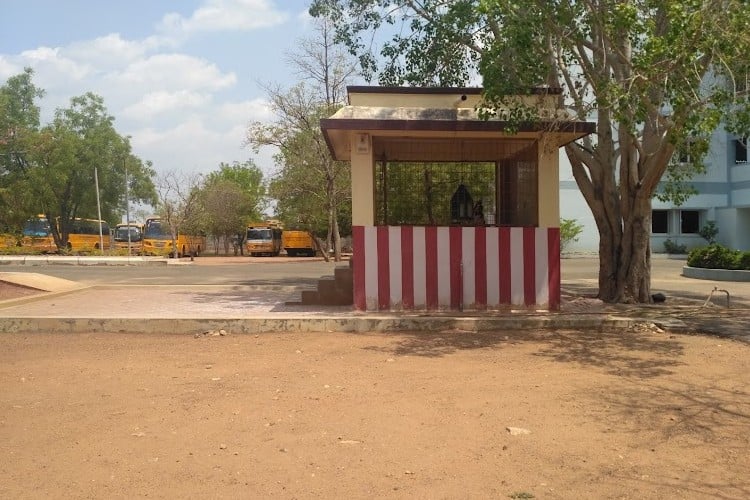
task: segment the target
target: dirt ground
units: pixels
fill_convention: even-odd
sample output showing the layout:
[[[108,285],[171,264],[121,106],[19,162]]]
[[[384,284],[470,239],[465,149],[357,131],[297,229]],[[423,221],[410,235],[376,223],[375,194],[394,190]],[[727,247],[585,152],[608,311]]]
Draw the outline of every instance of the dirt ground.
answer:
[[[609,333],[580,332],[472,333],[448,331],[393,334],[280,334],[215,336],[94,334],[74,336],[43,334],[3,334],[0,366],[0,498],[432,498],[596,498],[750,498],[750,373],[747,369],[750,346],[724,339],[649,331]]]

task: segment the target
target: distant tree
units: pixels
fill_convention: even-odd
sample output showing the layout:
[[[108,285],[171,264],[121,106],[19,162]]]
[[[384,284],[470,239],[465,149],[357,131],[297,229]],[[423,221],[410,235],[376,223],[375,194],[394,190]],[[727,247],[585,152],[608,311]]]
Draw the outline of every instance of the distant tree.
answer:
[[[179,257],[179,249],[177,243],[178,233],[183,232],[187,234],[199,234],[205,231],[206,223],[205,213],[201,201],[201,180],[199,176],[189,176],[180,174],[174,171],[168,171],[158,176],[156,186],[158,197],[156,206],[158,214],[163,222],[169,229],[172,240],[173,258]]]
[[[202,189],[202,197],[207,219],[207,231],[214,236],[217,250],[222,239],[226,254],[228,252],[230,243],[234,241],[238,251],[243,254],[243,244],[246,233],[245,229],[248,223],[262,220],[264,211],[267,206],[266,187],[263,181],[263,173],[251,159],[243,163],[235,162],[231,164],[221,163],[218,170],[210,172],[205,178]]]
[[[224,252],[228,254],[230,245],[234,240],[241,247],[241,241],[237,239],[238,235],[242,235],[248,223],[254,216],[248,215],[254,211],[253,201],[246,191],[242,190],[238,185],[230,181],[218,180],[209,184],[205,184],[201,191],[201,201],[206,222],[206,231],[214,237],[217,243],[223,241]]]
[[[326,220],[326,248],[333,248],[335,260],[341,261],[340,210],[350,210],[350,173],[347,163],[333,161],[318,124],[321,118],[327,118],[335,112],[341,104],[345,95],[347,82],[355,73],[354,66],[345,52],[335,45],[331,21],[323,20],[318,24],[315,38],[300,41],[298,52],[288,55],[290,64],[304,81],[285,91],[278,85],[266,85],[266,91],[277,120],[270,124],[255,122],[249,127],[246,142],[255,149],[265,146],[274,146],[280,152],[274,157],[279,170],[271,183],[271,193],[278,201],[277,209],[286,220],[316,232],[321,220]]]

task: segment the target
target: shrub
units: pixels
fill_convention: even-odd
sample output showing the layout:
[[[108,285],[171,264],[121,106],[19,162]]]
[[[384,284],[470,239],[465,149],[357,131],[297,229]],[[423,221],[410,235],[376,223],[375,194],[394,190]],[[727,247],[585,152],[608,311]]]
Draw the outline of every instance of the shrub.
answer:
[[[744,270],[750,270],[750,251],[745,251],[740,254],[738,261],[738,268]]]
[[[719,230],[716,226],[714,221],[708,221],[705,225],[701,227],[699,231],[699,235],[706,240],[710,244],[715,244],[715,239],[718,234]]]
[[[560,218],[560,228],[561,250],[564,250],[569,243],[578,241],[578,237],[583,230],[583,226],[577,223],[577,219],[568,219]]]
[[[750,270],[750,252],[743,252],[729,249],[719,244],[713,244],[706,247],[697,248],[692,250],[688,256],[687,263],[690,267],[733,270],[740,269]]]
[[[687,248],[685,244],[677,244],[669,239],[665,239],[664,246],[666,253],[671,254],[683,254],[687,253]]]

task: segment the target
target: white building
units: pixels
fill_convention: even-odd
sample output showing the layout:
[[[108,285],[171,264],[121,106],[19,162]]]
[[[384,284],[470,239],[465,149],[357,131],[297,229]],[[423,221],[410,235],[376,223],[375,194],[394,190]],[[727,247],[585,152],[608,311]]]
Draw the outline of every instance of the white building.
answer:
[[[690,182],[699,193],[689,198],[683,205],[679,207],[653,199],[652,253],[665,253],[664,242],[668,239],[678,245],[684,245],[689,249],[708,244],[697,232],[709,221],[714,221],[719,231],[716,242],[733,249],[750,250],[750,166],[747,149],[740,139],[719,127],[713,134],[709,151],[705,160],[706,172],[693,178]],[[599,236],[593,216],[578,188],[572,174],[571,167],[563,150],[560,160],[560,202],[561,218],[574,219],[585,228],[577,241],[570,243],[565,250],[569,252],[598,252]]]

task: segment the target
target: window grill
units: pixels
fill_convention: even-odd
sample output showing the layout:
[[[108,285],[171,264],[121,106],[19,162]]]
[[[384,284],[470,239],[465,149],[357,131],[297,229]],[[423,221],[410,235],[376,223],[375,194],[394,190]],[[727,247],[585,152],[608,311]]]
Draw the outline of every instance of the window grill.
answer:
[[[536,226],[538,219],[538,173],[537,162],[530,157],[496,162],[459,163],[449,162],[377,162],[375,168],[375,225],[395,225],[446,226],[453,225],[474,226],[487,225]]]

